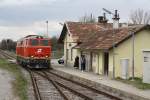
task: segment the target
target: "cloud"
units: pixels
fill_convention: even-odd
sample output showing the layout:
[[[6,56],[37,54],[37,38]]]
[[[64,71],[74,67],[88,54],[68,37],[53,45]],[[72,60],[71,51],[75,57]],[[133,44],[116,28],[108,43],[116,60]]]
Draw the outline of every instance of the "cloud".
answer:
[[[3,38],[7,38],[7,35],[8,36],[13,39],[17,39],[28,34],[41,34],[46,32],[46,25],[45,21],[49,19],[49,35],[51,36],[55,35],[60,34],[62,28],[63,27],[59,25],[59,22],[72,21],[78,21],[79,18],[85,14],[89,14],[92,13],[95,17],[99,16],[103,13],[102,8],[105,8],[109,10],[113,11],[118,8],[120,15],[120,17],[122,22],[128,21],[128,18],[130,11],[138,8],[142,8],[146,10],[150,9],[149,7],[150,1],[148,0],[0,0],[0,36],[1,34],[0,40]],[[107,14],[107,18],[108,16],[110,21],[111,21],[112,16],[111,16]]]
[[[46,28],[46,23],[44,22],[39,21],[41,22],[36,22],[26,26],[0,26],[0,37],[1,35],[0,40],[1,40],[5,38],[5,39],[8,38],[12,38],[14,40],[18,40],[18,39],[27,35],[34,34],[38,34],[42,35],[46,34],[47,26]],[[49,32],[49,36],[51,37],[55,35],[60,34],[62,26],[58,24],[60,23],[53,21],[49,21],[49,25],[48,23],[49,29],[48,27]]]
[[[49,3],[52,3],[58,0],[1,0],[0,2],[0,6],[11,6],[24,5],[37,5]]]

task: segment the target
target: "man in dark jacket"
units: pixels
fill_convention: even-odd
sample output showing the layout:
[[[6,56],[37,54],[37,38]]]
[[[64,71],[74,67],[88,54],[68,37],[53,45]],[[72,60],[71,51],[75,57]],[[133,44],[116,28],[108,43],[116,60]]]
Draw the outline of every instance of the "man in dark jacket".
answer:
[[[86,60],[84,55],[81,55],[81,71],[83,72],[85,69]]]

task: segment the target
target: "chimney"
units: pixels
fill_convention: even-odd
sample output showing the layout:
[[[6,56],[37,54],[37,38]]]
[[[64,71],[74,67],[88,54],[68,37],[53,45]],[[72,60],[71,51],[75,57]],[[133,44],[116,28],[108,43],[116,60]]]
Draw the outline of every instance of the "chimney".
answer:
[[[100,23],[104,23],[103,22],[104,17],[103,16],[99,16],[98,18],[98,22]]]
[[[104,12],[103,16],[99,16],[98,18],[98,22],[101,23],[107,23],[108,20],[106,18],[106,14]]]
[[[119,28],[119,18],[120,20],[119,15],[117,11],[118,10],[115,10],[115,14],[113,18],[112,17],[113,21],[113,28],[115,29]]]

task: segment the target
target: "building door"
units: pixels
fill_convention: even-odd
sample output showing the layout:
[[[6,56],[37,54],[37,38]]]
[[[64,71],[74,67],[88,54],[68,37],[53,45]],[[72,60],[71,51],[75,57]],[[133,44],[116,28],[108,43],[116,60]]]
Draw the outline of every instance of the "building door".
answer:
[[[98,69],[97,71],[98,67],[98,55],[95,53],[93,53],[92,56],[92,70],[94,73],[98,73]]]
[[[143,69],[143,82],[146,83],[150,83],[150,76],[149,78],[150,74],[150,51],[144,51],[143,54],[143,66],[144,64]]]
[[[82,56],[84,56],[85,60],[85,70],[88,71],[88,62],[89,64],[88,59],[88,55],[85,53],[83,53]]]
[[[108,52],[104,52],[104,75],[108,75],[108,67],[109,63],[108,65],[109,61],[109,53]]]

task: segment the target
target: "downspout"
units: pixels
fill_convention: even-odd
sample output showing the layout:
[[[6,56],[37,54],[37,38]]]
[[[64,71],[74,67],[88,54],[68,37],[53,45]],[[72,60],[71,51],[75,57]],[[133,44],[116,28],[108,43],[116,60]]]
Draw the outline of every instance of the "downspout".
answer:
[[[99,66],[100,68],[99,64],[100,66],[99,61],[99,52],[98,54],[98,74],[100,74],[99,71]]]
[[[67,50],[67,37],[66,40],[66,58],[65,65],[67,66],[68,55]]]
[[[134,32],[130,33],[132,34],[132,80],[134,80],[134,70],[135,64],[134,66],[135,56],[134,58],[135,54],[134,56],[135,52],[134,53],[135,45],[135,36]]]

